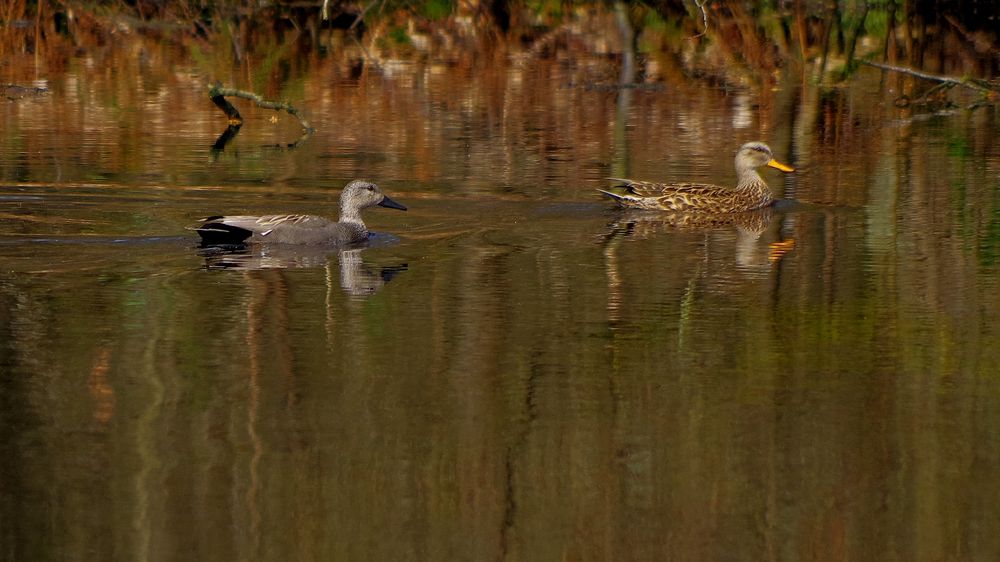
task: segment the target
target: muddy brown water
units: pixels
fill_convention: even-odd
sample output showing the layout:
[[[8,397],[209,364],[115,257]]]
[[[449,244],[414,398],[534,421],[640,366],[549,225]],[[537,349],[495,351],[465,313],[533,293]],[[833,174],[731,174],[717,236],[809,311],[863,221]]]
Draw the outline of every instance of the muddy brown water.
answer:
[[[307,109],[318,132],[289,150],[299,131],[295,120],[242,105],[247,124],[223,151],[211,150],[226,121],[205,97],[203,69],[171,50],[106,60],[87,53],[42,78],[48,94],[0,103],[0,551],[3,559],[404,560],[997,559],[1000,478],[1000,119],[992,107],[920,117],[901,112],[879,71],[863,69],[851,86],[829,92],[791,75],[764,92],[666,76],[650,88],[584,87],[589,70],[557,58],[465,69],[401,61],[355,78],[321,59],[273,87]],[[766,141],[796,173],[763,172],[784,203],[747,224],[680,227],[654,215],[623,214],[595,191],[611,176],[732,183],[734,149],[755,138]],[[204,255],[188,227],[210,214],[300,212],[335,215],[338,189],[357,176],[373,179],[408,212],[374,208],[364,216],[378,237],[361,249]]]

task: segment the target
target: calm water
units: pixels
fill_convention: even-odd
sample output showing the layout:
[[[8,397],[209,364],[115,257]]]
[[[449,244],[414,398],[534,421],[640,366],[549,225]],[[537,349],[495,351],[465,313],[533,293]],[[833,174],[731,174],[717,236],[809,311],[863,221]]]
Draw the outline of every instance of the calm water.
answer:
[[[30,74],[51,92],[0,106],[0,558],[118,560],[996,560],[1000,553],[1000,117],[992,107],[918,119],[893,107],[895,82],[865,70],[850,88],[822,93],[792,72],[768,91],[727,89],[665,70],[652,88],[585,87],[605,75],[600,56],[574,63],[559,57],[472,67],[398,62],[358,77],[326,58],[262,84],[241,84],[302,105],[319,131],[293,150],[283,146],[299,137],[296,121],[241,105],[248,122],[224,152],[210,150],[226,121],[205,97],[206,70],[168,48],[140,52],[94,51],[71,58],[63,70]],[[760,137],[797,173],[764,172],[777,193],[795,201],[741,223],[707,228],[619,212],[595,191],[609,175],[732,183],[735,147]],[[372,178],[410,211],[372,209],[365,216],[379,238],[354,251],[203,255],[188,228],[210,213],[336,212],[338,189],[356,177]]]

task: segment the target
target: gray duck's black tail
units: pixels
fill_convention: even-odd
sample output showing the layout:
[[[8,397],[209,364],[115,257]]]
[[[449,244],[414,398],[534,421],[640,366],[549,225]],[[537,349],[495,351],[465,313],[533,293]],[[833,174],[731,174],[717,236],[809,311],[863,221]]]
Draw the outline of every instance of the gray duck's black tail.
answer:
[[[205,223],[200,227],[195,229],[201,237],[201,247],[218,246],[224,246],[244,244],[246,240],[252,236],[252,231],[240,227],[227,224],[221,221],[225,218],[221,216],[215,216],[207,218]]]

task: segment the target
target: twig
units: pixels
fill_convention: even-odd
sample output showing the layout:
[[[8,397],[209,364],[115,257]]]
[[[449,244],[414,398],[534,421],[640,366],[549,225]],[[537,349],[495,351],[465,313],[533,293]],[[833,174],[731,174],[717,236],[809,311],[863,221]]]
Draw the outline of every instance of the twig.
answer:
[[[923,93],[921,97],[924,99],[929,99],[940,92],[946,92],[954,88],[956,84],[949,82],[942,82],[930,88]]]
[[[930,74],[925,72],[908,68],[870,61],[860,60],[861,63],[874,67],[882,69],[905,74],[928,80],[931,80],[953,85],[963,86],[987,94],[1000,92],[1000,89],[984,86],[970,79],[960,79],[948,76]]]
[[[277,102],[266,100],[257,94],[235,89],[222,87],[218,82],[209,86],[209,95],[213,102],[224,111],[232,124],[242,124],[242,118],[236,108],[225,99],[226,96],[238,97],[252,101],[259,107],[267,109],[280,110],[284,111],[298,119],[305,132],[311,133],[315,130],[294,106],[286,102]]]
[[[368,5],[364,7],[361,13],[357,15],[355,19],[349,27],[347,31],[350,32],[354,30],[356,26],[363,22],[364,17],[369,10],[375,6],[380,0],[373,0]],[[371,56],[367,49],[355,35],[350,34],[350,36],[361,50],[366,60],[372,63],[377,69],[379,66],[379,62]]]
[[[944,14],[944,19],[962,35],[967,42],[973,44],[977,51],[981,49],[988,51],[994,55],[1000,54],[1000,51],[992,46],[992,42],[988,40],[989,36],[978,32],[971,32],[965,27],[953,16],[949,14]]]
[[[703,31],[692,37],[692,39],[697,38],[703,36],[707,33],[708,29],[708,20],[707,16],[706,5],[709,0],[694,0],[695,5],[700,9],[702,15],[703,25]]]
[[[364,17],[369,10],[380,0],[372,0],[362,11],[355,19],[350,26],[347,31],[352,31],[357,25],[363,21]]]

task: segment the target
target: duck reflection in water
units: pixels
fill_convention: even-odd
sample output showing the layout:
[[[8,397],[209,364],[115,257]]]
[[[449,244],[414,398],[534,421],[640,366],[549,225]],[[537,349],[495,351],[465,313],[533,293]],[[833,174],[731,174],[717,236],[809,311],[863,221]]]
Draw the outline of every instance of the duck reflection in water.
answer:
[[[327,265],[331,257],[335,255],[339,261],[340,285],[345,292],[353,296],[364,296],[374,294],[398,274],[408,269],[407,263],[381,266],[371,266],[363,262],[362,253],[366,248],[360,247],[352,247],[347,249],[304,246],[287,246],[254,245],[229,248],[214,247],[204,251],[206,269],[257,270],[307,268],[323,267]],[[382,236],[377,236],[372,240],[379,241]]]
[[[731,229],[736,232],[736,263],[743,269],[766,269],[778,262],[795,247],[795,239],[782,237],[780,232],[771,233],[771,224],[775,214],[775,207],[769,206],[764,208],[735,213],[714,214],[652,211],[625,209],[619,211],[620,215],[611,224],[606,238],[610,239],[618,237],[647,238],[664,231],[701,232],[722,231]],[[763,243],[770,237],[770,242]]]

